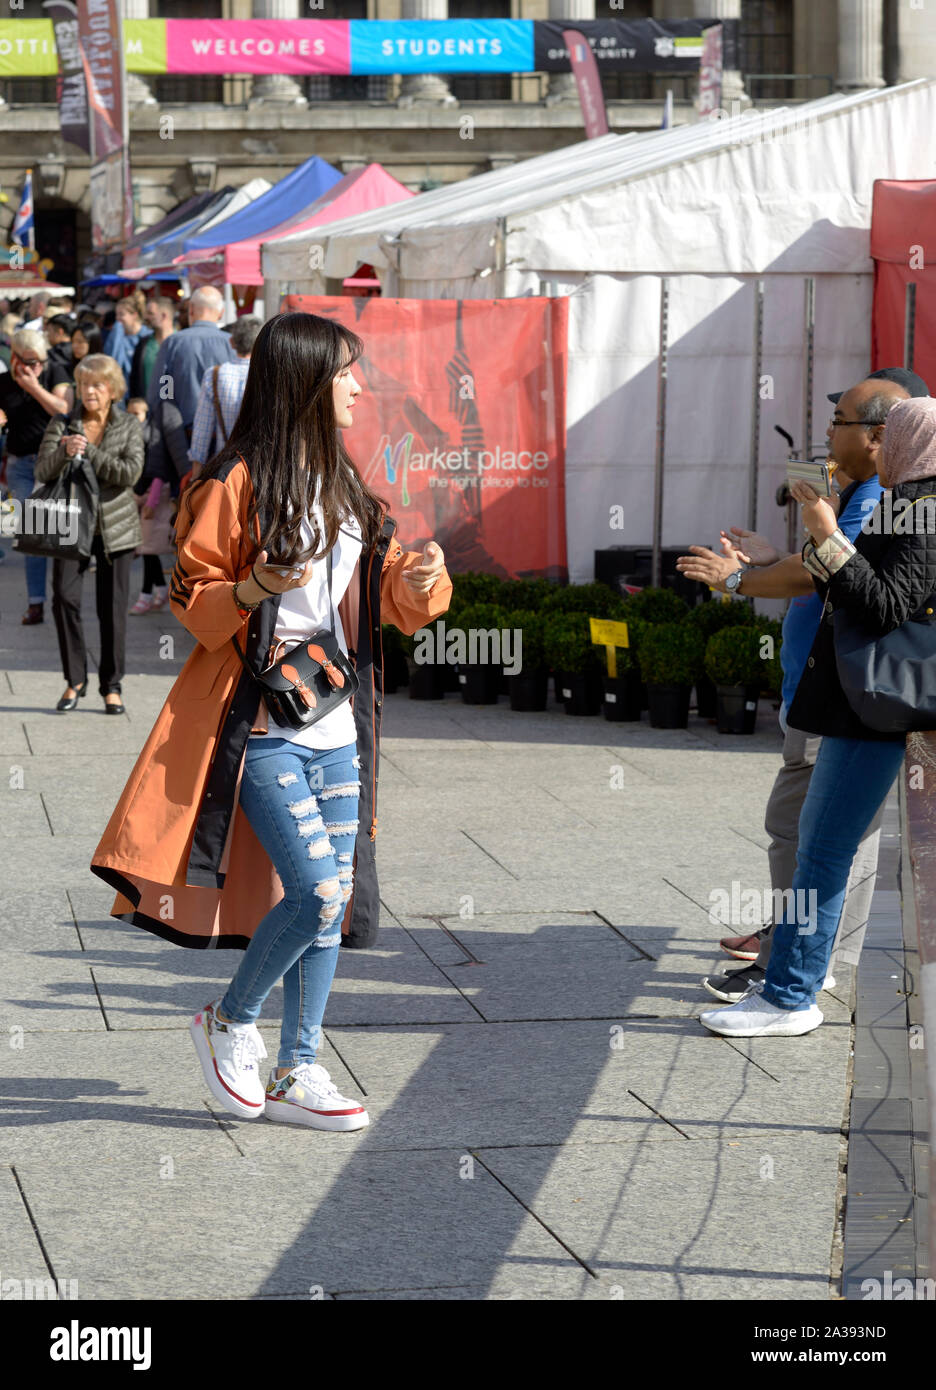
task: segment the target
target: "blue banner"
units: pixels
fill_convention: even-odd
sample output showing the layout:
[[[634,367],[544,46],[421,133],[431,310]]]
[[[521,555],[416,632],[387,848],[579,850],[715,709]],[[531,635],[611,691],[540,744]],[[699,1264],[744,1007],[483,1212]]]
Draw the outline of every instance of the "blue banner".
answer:
[[[533,69],[534,49],[534,22],[521,20],[480,20],[404,21],[350,20],[350,74],[400,74],[434,72],[490,73],[495,72],[529,72]]]

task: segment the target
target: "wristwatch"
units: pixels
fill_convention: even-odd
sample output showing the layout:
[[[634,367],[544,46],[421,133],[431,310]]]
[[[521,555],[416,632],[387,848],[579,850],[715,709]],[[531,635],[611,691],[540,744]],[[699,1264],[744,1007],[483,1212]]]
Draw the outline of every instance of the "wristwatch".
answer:
[[[740,568],[725,578],[725,590],[730,594],[735,593],[739,588],[741,580],[745,572],[745,568]]]

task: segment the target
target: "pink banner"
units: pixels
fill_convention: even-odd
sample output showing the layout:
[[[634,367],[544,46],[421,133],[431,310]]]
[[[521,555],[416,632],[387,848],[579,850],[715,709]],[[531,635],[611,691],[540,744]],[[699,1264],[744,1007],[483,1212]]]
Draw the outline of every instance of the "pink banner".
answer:
[[[710,115],[721,108],[722,69],[723,65],[723,31],[720,23],[703,31],[703,48],[700,71],[698,109],[700,116]]]
[[[257,74],[347,74],[350,70],[350,36],[349,21],[220,20],[174,19],[166,23],[167,72],[228,75],[247,71]],[[238,59],[244,60],[245,66],[238,66]]]
[[[595,56],[588,42],[581,32],[573,29],[563,29],[562,34],[563,41],[569,49],[571,65],[577,87],[586,135],[588,139],[601,137],[609,133],[609,129],[600,74]]]

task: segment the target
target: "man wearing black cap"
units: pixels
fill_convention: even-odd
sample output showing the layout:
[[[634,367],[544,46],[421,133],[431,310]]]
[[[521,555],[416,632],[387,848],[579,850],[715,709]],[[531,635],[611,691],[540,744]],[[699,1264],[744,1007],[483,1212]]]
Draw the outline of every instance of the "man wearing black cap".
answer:
[[[764,827],[770,839],[768,854],[774,901],[791,886],[795,867],[799,816],[819,749],[820,739],[788,727],[785,718],[814,640],[823,607],[799,553],[784,556],[757,534],[734,527],[722,533],[723,557],[699,546],[677,561],[679,571],[718,590],[756,597],[792,599],[784,621],[781,654],[783,681],[780,720],[784,735],[783,761],[767,804]],[[886,414],[899,399],[930,394],[921,378],[903,368],[886,368],[875,372],[850,390],[828,394],[836,409],[828,427],[829,457],[837,463],[836,479],[842,486],[839,497],[839,527],[852,540],[881,497],[877,471]],[[834,972],[856,966],[866,927],[876,872],[882,811],[864,836],[854,862],[825,987],[835,985]],[[717,998],[733,1004],[765,976],[769,956],[771,924],[751,936],[724,939],[721,944],[729,954],[752,963],[739,970],[705,978],[704,987]]]

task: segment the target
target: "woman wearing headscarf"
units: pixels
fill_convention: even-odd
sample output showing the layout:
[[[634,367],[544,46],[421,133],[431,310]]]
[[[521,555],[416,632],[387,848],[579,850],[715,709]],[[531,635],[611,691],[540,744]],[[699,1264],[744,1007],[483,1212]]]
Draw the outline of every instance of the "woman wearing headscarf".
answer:
[[[774,930],[772,951],[765,979],[738,1003],[700,1015],[703,1025],[724,1036],[799,1035],[817,1028],[824,1018],[814,1001],[824,979],[842,907],[850,869],[858,844],[892,787],[904,757],[905,733],[882,733],[863,723],[848,702],[839,677],[834,642],[834,618],[837,611],[860,624],[871,642],[913,619],[932,624],[936,617],[936,398],[922,397],[898,401],[889,412],[884,428],[879,478],[887,492],[853,544],[838,529],[832,507],[804,482],[792,486],[810,536],[802,556],[825,603],[824,615],[787,717],[789,726],[823,738],[801,814],[793,899]]]

